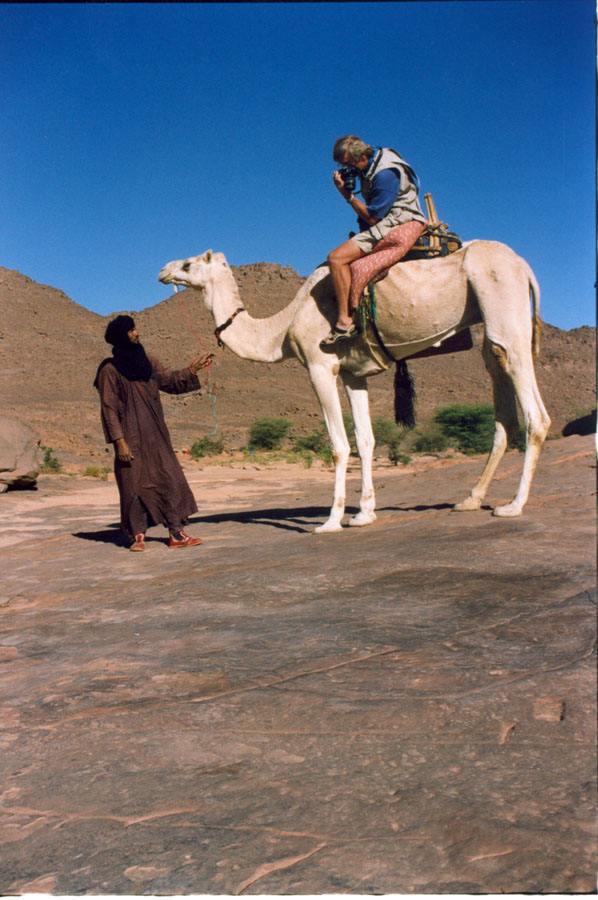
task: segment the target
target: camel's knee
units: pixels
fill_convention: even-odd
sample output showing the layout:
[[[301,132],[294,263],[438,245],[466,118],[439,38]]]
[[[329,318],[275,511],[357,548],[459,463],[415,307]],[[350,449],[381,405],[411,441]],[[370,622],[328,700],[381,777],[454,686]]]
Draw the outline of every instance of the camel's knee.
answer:
[[[362,457],[366,454],[372,454],[375,446],[375,440],[373,434],[357,434],[356,431],[355,438],[356,446],[360,457]]]
[[[508,355],[506,350],[503,346],[491,341],[486,341],[486,347],[489,352],[501,371],[505,373],[508,373],[509,364]]]
[[[545,441],[550,428],[551,422],[550,418],[543,409],[539,409],[529,411],[526,417],[526,438],[528,446],[532,445],[540,449]]]
[[[499,449],[505,449],[513,431],[513,426],[511,422],[505,422],[497,420],[496,419],[495,424],[493,442],[493,447]]]
[[[348,445],[346,447],[344,446],[336,447],[332,446],[331,450],[333,462],[336,468],[340,466],[345,466],[348,462],[349,457],[350,453],[350,449]]]
[[[543,446],[548,432],[548,427],[545,426],[544,422],[535,425],[528,433],[528,445],[530,444],[539,449]]]

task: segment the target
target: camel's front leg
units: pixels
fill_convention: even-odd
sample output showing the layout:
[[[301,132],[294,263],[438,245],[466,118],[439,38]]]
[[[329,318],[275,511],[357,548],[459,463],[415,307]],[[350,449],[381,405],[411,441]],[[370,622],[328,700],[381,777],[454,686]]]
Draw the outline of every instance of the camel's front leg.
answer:
[[[315,529],[315,533],[327,533],[341,530],[345,507],[345,494],[346,472],[350,449],[344,426],[340,401],[337,388],[336,377],[330,370],[322,366],[314,366],[309,369],[310,378],[321,406],[325,422],[331,441],[333,458],[335,466],[335,479],[333,503],[329,517],[324,523]]]
[[[348,521],[350,526],[367,526],[376,520],[375,507],[375,496],[372,477],[372,464],[375,442],[370,419],[367,379],[358,377],[347,372],[342,372],[341,376],[350,402],[355,426],[355,438],[361,462],[362,478],[362,489],[360,503],[360,512]]]

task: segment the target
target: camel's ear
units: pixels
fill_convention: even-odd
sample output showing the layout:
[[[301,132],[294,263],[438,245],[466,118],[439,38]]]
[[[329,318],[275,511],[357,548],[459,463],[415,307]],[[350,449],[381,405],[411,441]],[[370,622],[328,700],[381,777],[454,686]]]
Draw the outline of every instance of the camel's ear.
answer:
[[[208,250],[205,254],[205,261],[207,262],[211,262],[212,256],[212,250]]]

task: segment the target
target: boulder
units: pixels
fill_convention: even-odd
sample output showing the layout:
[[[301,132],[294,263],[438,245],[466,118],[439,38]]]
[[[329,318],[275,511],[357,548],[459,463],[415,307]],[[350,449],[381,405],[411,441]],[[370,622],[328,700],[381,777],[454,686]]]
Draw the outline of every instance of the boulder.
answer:
[[[30,427],[19,420],[0,415],[0,493],[5,492],[9,487],[15,489],[33,489],[36,485],[36,479],[40,472],[42,461],[42,456],[40,448],[40,440]]]

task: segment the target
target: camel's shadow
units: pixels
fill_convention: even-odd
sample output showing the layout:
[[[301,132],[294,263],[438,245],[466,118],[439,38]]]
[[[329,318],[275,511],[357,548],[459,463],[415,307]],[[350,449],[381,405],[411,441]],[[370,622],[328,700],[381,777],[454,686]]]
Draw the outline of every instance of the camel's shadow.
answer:
[[[438,504],[428,505],[420,504],[406,507],[400,506],[385,506],[377,508],[377,512],[388,511],[394,512],[399,511],[405,512],[438,510],[451,509],[453,508],[453,504],[447,503],[440,503]]]
[[[199,525],[235,523],[241,525],[264,525],[283,530],[299,533],[312,533],[314,528],[325,521],[329,514],[329,507],[313,507],[284,508],[280,507],[265,508],[245,511],[226,512],[207,515],[195,515],[189,518],[189,524]],[[128,542],[119,529],[119,523],[113,523],[110,528],[96,531],[77,532],[72,535],[83,540],[111,544],[122,547],[128,547]],[[378,508],[378,512],[421,512],[437,510],[451,510],[454,504],[440,503],[431,505],[420,504],[409,506],[395,506],[389,505]],[[348,506],[345,513],[350,516],[360,512],[357,507]],[[166,538],[147,536],[146,541],[164,543]]]
[[[266,525],[276,528],[299,533],[311,533],[314,527],[326,520],[329,514],[329,507],[315,507],[283,508],[275,507],[239,512],[221,513],[206,515],[194,515],[189,518],[189,525],[232,523],[243,525]],[[108,529],[74,532],[73,536],[79,539],[125,547],[130,545],[120,531],[120,523],[111,523]],[[164,543],[166,538],[147,536],[146,542],[156,541]],[[359,509],[348,507],[347,512],[355,515]]]
[[[422,511],[443,510],[454,510],[454,503],[438,503],[440,504],[426,505],[421,504],[407,507],[399,506],[385,506],[377,508],[377,512],[387,511],[391,512],[395,512],[399,511],[404,512]],[[492,507],[489,505],[483,505],[479,508],[484,511],[491,511]]]
[[[327,519],[329,514],[329,507],[312,507],[284,508],[276,507],[238,512],[224,513],[202,516],[193,516],[189,522],[205,524],[235,523],[243,525],[268,525],[275,528],[302,533],[311,533],[314,527]],[[359,509],[349,506],[346,511],[350,514],[356,514]]]

